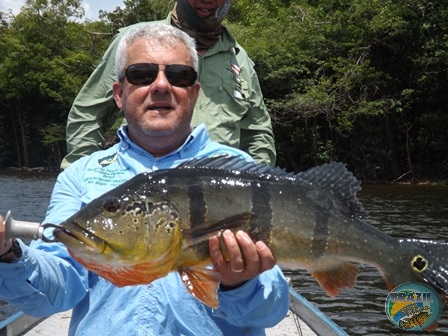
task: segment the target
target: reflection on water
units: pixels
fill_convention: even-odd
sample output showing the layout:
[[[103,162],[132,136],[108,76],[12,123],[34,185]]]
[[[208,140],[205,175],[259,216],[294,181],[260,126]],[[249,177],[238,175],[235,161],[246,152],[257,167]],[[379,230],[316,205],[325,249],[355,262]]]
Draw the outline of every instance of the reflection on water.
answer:
[[[369,222],[394,237],[404,237],[426,239],[443,239],[448,241],[448,187],[412,186],[366,185],[359,196],[369,216]],[[356,287],[351,290],[344,290],[337,298],[329,298],[306,271],[290,272],[285,272],[287,276],[292,276],[294,288],[309,300],[314,303],[325,313],[344,329],[350,335],[376,335],[395,334],[412,335],[412,333],[404,331],[394,326],[387,318],[384,307],[387,293],[383,279],[375,269],[369,266],[359,265],[362,272],[358,278]],[[4,215],[10,209],[14,218],[22,220],[37,221],[43,221],[56,175],[54,174],[16,173],[7,175],[0,173],[0,184],[2,188],[0,199],[0,214]],[[438,332],[430,335],[448,335],[448,320],[445,315],[440,321]],[[10,316],[16,310],[5,304],[0,310],[0,320]]]
[[[368,222],[394,237],[441,240],[448,241],[448,187],[396,185],[364,185],[359,197],[369,215]],[[331,298],[319,287],[314,279],[305,271],[290,272],[293,279],[293,285],[302,295],[315,304],[350,335],[382,335],[389,334],[412,335],[413,333],[402,330],[394,326],[388,319],[385,313],[385,301],[388,293],[383,280],[375,268],[360,264],[361,273],[354,289],[348,290],[343,290],[341,294],[335,298]],[[439,321],[440,325],[436,332],[430,335],[448,335],[448,319],[445,312],[444,317]],[[416,335],[422,335],[422,333],[414,333]]]

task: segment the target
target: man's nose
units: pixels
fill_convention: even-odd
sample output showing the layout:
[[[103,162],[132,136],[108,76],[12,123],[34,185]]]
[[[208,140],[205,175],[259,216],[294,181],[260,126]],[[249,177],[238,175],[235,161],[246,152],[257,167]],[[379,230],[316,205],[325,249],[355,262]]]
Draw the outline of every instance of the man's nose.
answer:
[[[164,69],[159,69],[157,76],[154,82],[152,83],[151,87],[157,90],[165,90],[171,86],[165,73]]]

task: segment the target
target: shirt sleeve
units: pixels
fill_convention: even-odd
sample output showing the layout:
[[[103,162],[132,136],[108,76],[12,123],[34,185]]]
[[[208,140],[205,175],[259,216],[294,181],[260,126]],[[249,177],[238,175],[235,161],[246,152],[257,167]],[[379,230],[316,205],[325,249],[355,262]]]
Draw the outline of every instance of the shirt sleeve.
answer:
[[[249,100],[250,106],[249,110],[241,121],[241,131],[240,148],[250,154],[256,162],[275,166],[276,162],[276,153],[274,137],[270,116],[266,107],[258,78],[251,59],[247,56],[247,67],[250,71],[249,92],[250,95]]]
[[[121,35],[119,34],[115,36],[102,58],[101,62],[91,75],[78,94],[69,112],[66,128],[66,135],[67,149],[68,153],[61,163],[61,168],[66,168],[72,163],[82,156],[86,156],[103,147],[105,143],[104,135],[114,124],[121,113],[113,98],[112,84],[117,80],[115,70],[115,55]]]
[[[218,290],[220,306],[215,310],[213,310],[213,316],[224,319],[229,323],[236,326],[241,327],[247,326],[257,328],[267,328],[272,327],[279,323],[286,315],[289,308],[289,291],[287,282],[278,266],[276,266],[272,269],[264,272],[257,277],[247,282],[243,285],[235,289],[227,291]]]
[[[31,248],[19,241],[24,255],[18,260],[11,263],[0,263],[0,296],[6,301],[30,316],[43,317],[52,315],[52,314],[70,309],[83,299],[87,292],[87,272],[81,266],[72,264],[62,257],[64,255],[68,258],[68,252],[59,244],[55,244],[51,247],[52,253],[46,253],[38,249]]]

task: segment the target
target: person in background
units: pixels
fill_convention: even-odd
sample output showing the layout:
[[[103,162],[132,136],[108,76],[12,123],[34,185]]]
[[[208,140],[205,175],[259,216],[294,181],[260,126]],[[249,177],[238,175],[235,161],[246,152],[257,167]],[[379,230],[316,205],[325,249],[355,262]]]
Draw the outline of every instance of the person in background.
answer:
[[[192,127],[204,122],[213,140],[240,149],[251,155],[254,161],[275,166],[276,156],[271,120],[265,105],[257,76],[252,61],[244,50],[222,23],[230,5],[231,0],[179,0],[164,22],[182,30],[195,39],[199,56],[199,80],[201,88],[192,120]],[[111,86],[116,76],[113,63],[118,43],[127,30],[146,22],[121,29],[110,44],[99,65],[87,81],[77,96],[68,115],[66,135],[68,153],[61,163],[61,168],[66,168],[77,159],[103,147],[105,142],[104,135],[111,127],[120,115],[120,110],[113,98]]]
[[[209,243],[211,262],[222,278],[218,292],[219,306],[216,310],[207,307],[188,292],[178,273],[172,273],[147,285],[116,287],[105,279],[86,269],[72,258],[63,244],[34,241],[28,246],[18,239],[5,242],[5,227],[0,225],[0,297],[28,314],[35,316],[47,316],[73,308],[69,332],[73,336],[112,335],[232,335],[265,335],[264,329],[276,325],[286,315],[289,303],[288,285],[269,248],[262,242],[254,243],[245,232],[224,231],[223,238],[231,258],[227,262],[220,250],[220,243],[217,237],[210,238]],[[112,84],[114,100],[125,116],[127,124],[118,130],[119,143],[105,150],[98,151],[73,163],[58,176],[44,223],[60,223],[94,199],[141,172],[174,167],[189,159],[222,155],[240,156],[249,161],[254,161],[243,151],[211,141],[203,124],[194,128],[190,127],[194,106],[200,93],[200,84],[197,80],[198,58],[195,48],[195,41],[182,31],[167,24],[148,24],[135,27],[124,35],[117,46],[116,69],[118,80]]]

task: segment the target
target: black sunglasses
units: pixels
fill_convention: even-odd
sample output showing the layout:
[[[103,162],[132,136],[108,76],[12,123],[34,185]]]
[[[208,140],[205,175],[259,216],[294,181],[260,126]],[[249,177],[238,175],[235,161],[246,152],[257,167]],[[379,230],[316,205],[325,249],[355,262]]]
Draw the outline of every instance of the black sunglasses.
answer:
[[[125,77],[130,84],[137,85],[149,85],[155,81],[159,72],[159,65],[154,63],[136,63],[138,64],[133,64],[127,67],[125,71]],[[193,85],[197,78],[197,72],[191,67],[186,65],[174,64],[169,64],[164,66],[165,67],[164,72],[169,83],[174,86],[181,87],[188,87]]]

